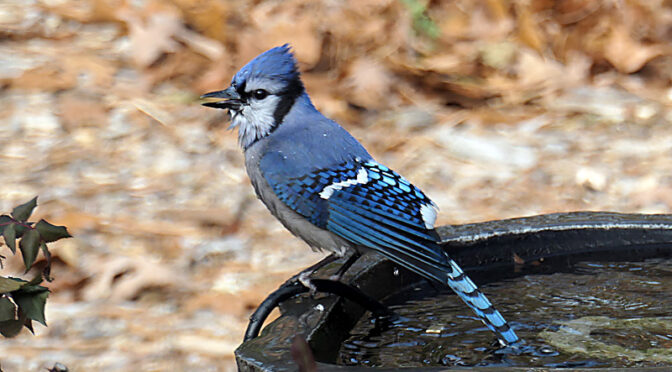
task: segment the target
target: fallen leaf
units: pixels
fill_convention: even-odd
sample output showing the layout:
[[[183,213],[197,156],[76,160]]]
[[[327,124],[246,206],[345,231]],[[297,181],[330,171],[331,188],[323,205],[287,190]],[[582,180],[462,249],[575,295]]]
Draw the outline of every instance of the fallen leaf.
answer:
[[[41,66],[25,71],[21,76],[15,79],[11,80],[11,85],[14,89],[29,90],[38,90],[42,92],[49,92],[72,89],[77,85],[77,74],[72,71],[65,70],[57,64],[46,64]]]
[[[181,283],[180,274],[172,269],[167,265],[159,265],[143,258],[134,258],[123,256],[115,257],[102,257],[94,262],[89,262],[88,268],[92,280],[82,292],[83,300],[89,301],[106,298],[114,300],[129,300],[138,296],[144,289],[152,287],[185,287],[189,285],[185,282]]]
[[[97,127],[102,125],[107,122],[107,111],[104,106],[100,104],[100,97],[74,90],[68,90],[58,96],[59,111],[63,126],[69,131],[75,130],[77,128],[90,126]]]
[[[389,101],[386,99],[390,90],[392,79],[386,68],[379,62],[370,58],[363,57],[353,61],[349,67],[346,79],[346,84],[348,87],[348,94],[346,99],[356,105],[371,109],[379,109],[385,107]]]
[[[266,2],[256,7],[250,17],[255,27],[251,32],[243,34],[241,38],[237,38],[237,43],[242,62],[250,60],[260,52],[270,48],[288,43],[292,45],[294,54],[300,63],[308,68],[314,66],[320,59],[322,51],[322,34],[319,30],[320,21],[311,12],[301,12],[300,8],[289,6],[285,2],[279,3]]]
[[[663,53],[662,47],[656,44],[646,45],[633,39],[628,30],[623,27],[616,26],[611,28],[611,33],[604,47],[604,56],[615,68],[624,73],[632,73],[641,69],[647,62]]]
[[[534,50],[538,53],[542,53],[546,43],[545,39],[536,20],[535,19],[528,6],[521,5],[516,7],[518,15],[517,30],[519,39],[526,45]]]
[[[131,42],[132,58],[137,65],[143,67],[147,67],[154,63],[163,53],[176,51],[179,47],[178,43],[173,39],[174,35],[180,32],[183,26],[180,16],[172,12],[165,11],[154,13],[149,15],[147,20],[142,20],[139,16],[124,8],[118,11],[118,17],[127,23],[129,30],[129,37]]]

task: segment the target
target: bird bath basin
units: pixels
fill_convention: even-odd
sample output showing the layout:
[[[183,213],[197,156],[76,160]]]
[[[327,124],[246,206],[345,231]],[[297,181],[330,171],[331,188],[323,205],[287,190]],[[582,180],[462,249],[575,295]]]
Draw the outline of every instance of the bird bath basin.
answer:
[[[596,212],[576,212],[444,227],[438,229],[447,250],[495,304],[525,343],[518,352],[494,347],[495,338],[450,291],[434,287],[414,274],[374,255],[363,257],[348,271],[343,279],[386,305],[401,317],[395,320],[375,319],[359,305],[334,295],[296,296],[280,304],[282,315],[266,327],[260,336],[243,343],[235,353],[240,370],[294,370],[298,368],[290,349],[297,334],[305,337],[319,370],[338,370],[418,368],[440,370],[470,366],[490,370],[570,370],[575,367],[608,370],[634,366],[651,370],[669,370],[672,366],[672,258],[672,215],[630,215]],[[317,276],[326,277],[338,268],[337,263],[321,268]]]

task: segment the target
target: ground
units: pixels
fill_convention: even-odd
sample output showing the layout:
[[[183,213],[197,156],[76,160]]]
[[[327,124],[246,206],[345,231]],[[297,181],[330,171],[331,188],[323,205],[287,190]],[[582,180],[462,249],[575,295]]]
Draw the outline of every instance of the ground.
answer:
[[[506,1],[473,2],[379,1],[314,2],[303,0],[253,2],[231,1],[143,0],[38,1],[6,0],[0,4],[0,212],[7,213],[13,206],[39,195],[36,217],[67,226],[74,237],[51,244],[55,260],[46,317],[49,324],[0,343],[3,371],[35,371],[61,362],[72,371],[234,370],[233,351],[239,344],[251,309],[288,277],[323,257],[289,234],[256,199],[243,168],[243,159],[224,112],[199,106],[198,95],[225,87],[236,70],[261,51],[290,41],[300,63],[306,87],[318,109],[338,121],[366,146],[378,161],[393,168],[427,193],[440,208],[437,226],[562,211],[591,210],[668,214],[672,209],[672,127],[672,5],[667,1],[588,2]],[[22,275],[21,258],[0,247],[7,259],[1,275]]]

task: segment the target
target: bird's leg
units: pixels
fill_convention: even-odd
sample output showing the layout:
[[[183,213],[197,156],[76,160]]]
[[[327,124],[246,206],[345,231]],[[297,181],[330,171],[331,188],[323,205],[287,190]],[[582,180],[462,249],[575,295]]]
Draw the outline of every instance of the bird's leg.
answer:
[[[309,288],[311,296],[315,294],[316,288],[311,282],[310,276],[316,271],[321,268],[341,258],[343,254],[337,253],[332,253],[317,263],[303,270],[286,281],[282,286],[290,285],[298,281],[306,287]],[[331,277],[330,275],[330,280],[339,281],[348,269],[361,257],[360,253],[355,251],[354,253],[350,255],[347,259]]]
[[[330,279],[336,281],[340,281],[342,277],[349,268],[361,257],[361,253],[354,251],[336,272],[336,273],[331,276],[330,275]]]
[[[297,278],[296,280],[302,284],[304,286],[309,289],[309,295],[313,298],[317,292],[317,288],[316,287],[312,282],[310,276],[313,272],[314,271],[305,271],[305,270],[300,273],[299,273]]]
[[[285,282],[282,286],[290,285],[298,281],[305,285],[305,282],[309,280],[309,276],[314,272],[319,269],[335,261],[341,257],[334,253],[332,253],[324,258],[320,261],[313,265],[303,270],[299,273],[293,276]],[[310,287],[306,285],[306,287]]]

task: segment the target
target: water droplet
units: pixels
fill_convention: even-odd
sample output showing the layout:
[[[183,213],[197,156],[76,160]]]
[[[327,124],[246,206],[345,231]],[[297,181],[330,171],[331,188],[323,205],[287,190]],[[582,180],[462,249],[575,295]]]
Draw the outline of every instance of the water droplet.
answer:
[[[549,346],[545,345],[540,348],[539,349],[540,354],[550,355],[551,354],[557,354],[557,353],[554,349]]]
[[[461,358],[458,357],[458,356],[450,354],[446,354],[441,360],[441,364],[446,365],[450,365],[454,364],[460,360]]]
[[[442,332],[445,328],[445,326],[441,324],[432,324],[430,327],[425,330],[425,333],[430,334],[441,334]]]

